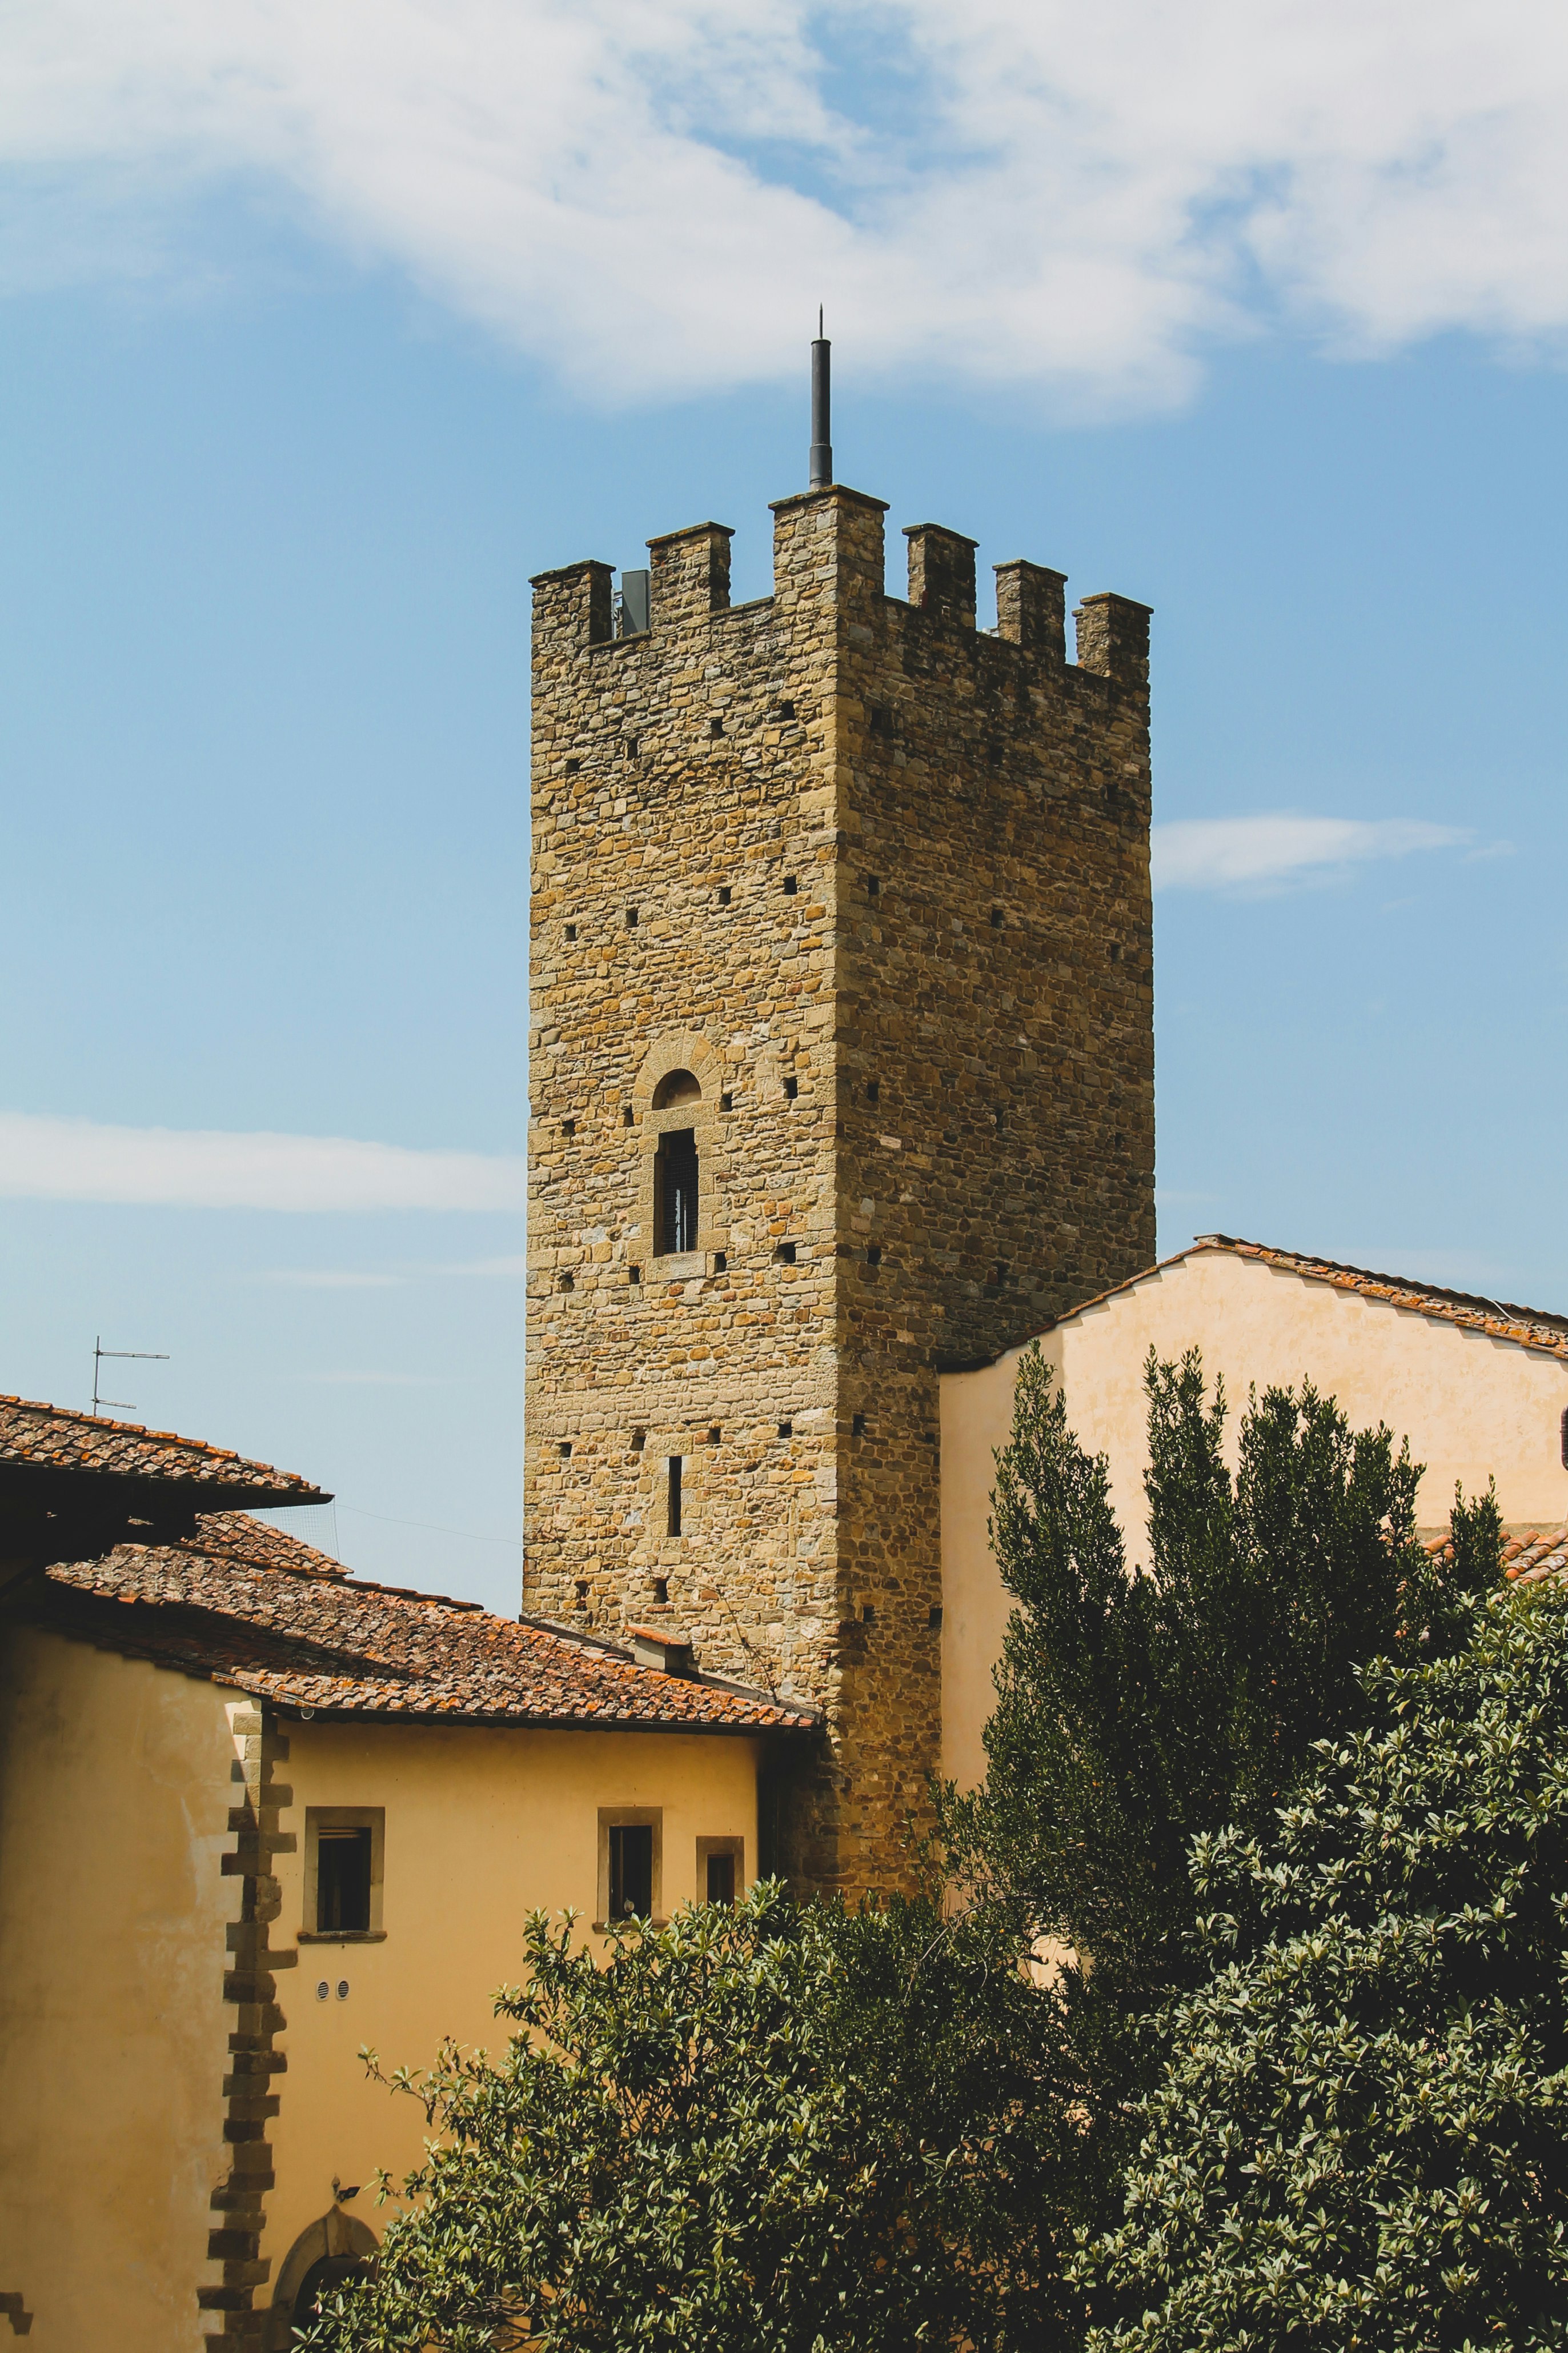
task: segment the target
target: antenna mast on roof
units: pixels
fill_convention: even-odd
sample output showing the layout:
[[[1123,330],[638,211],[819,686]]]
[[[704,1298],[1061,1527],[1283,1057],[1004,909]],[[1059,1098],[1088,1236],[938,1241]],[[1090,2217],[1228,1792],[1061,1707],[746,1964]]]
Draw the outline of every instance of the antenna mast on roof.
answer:
[[[129,1401],[109,1399],[100,1396],[100,1364],[105,1359],[131,1359],[154,1361],[170,1361],[167,1352],[149,1352],[104,1350],[100,1337],[95,1337],[93,1388],[91,1412],[93,1418],[100,1418],[100,1407],[109,1407],[118,1410],[136,1410],[135,1406]]]
[[[828,487],[833,481],[833,456],[831,439],[830,391],[830,343],[824,334],[824,309],[819,305],[819,333],[811,345],[812,432],[809,463],[809,487],[814,490]]]

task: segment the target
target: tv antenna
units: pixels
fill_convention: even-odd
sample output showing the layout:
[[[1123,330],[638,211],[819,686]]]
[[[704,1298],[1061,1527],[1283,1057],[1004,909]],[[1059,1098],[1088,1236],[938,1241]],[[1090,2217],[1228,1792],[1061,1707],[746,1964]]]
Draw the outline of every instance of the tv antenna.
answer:
[[[116,1410],[137,1410],[136,1407],[129,1401],[110,1399],[100,1395],[100,1362],[109,1359],[132,1359],[148,1361],[170,1361],[168,1353],[113,1350],[103,1348],[100,1336],[95,1336],[93,1388],[91,1412],[93,1418],[100,1418],[101,1407],[110,1407]]]

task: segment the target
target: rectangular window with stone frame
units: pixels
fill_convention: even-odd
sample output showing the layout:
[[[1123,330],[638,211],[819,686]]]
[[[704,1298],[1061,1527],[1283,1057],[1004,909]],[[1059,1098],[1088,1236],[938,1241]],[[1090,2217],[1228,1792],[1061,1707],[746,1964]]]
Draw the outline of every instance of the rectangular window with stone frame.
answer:
[[[304,1923],[299,1935],[302,1942],[381,1941],[384,1937],[384,1808],[310,1808],[307,1809],[304,1866]]]

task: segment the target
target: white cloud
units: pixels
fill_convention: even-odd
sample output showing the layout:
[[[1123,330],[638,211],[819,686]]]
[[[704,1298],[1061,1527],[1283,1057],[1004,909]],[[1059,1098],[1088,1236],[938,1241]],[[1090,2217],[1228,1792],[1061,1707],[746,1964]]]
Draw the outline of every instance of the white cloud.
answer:
[[[525,1201],[525,1163],[520,1158],[408,1148],[340,1138],[115,1126],[72,1119],[0,1112],[0,1196],[110,1203],[318,1212],[393,1210],[521,1211]]]
[[[1418,820],[1398,819],[1376,821],[1275,814],[1222,818],[1181,820],[1153,827],[1152,834],[1152,877],[1155,890],[1254,891],[1274,887],[1317,871],[1407,855],[1414,851],[1463,846],[1470,838],[1464,829]]]
[[[1104,0],[1094,9],[1046,0],[845,0],[829,12],[798,0],[11,0],[0,38],[0,164],[11,170],[0,269],[15,284],[100,268],[148,274],[178,264],[183,205],[217,185],[257,189],[342,252],[401,268],[427,292],[608,400],[736,384],[792,368],[820,296],[854,364],[1033,383],[1124,404],[1179,396],[1205,341],[1285,316],[1353,349],[1380,350],[1456,327],[1521,344],[1557,341],[1568,320],[1568,16],[1552,0]]]

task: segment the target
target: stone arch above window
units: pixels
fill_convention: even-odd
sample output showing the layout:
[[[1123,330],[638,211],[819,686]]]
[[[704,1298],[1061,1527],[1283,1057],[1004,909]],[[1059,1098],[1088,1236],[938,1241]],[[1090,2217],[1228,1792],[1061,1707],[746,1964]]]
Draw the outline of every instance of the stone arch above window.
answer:
[[[657,1038],[647,1051],[632,1085],[633,1112],[639,1120],[650,1113],[679,1110],[688,1104],[708,1110],[714,1104],[723,1082],[721,1056],[702,1033],[672,1029]]]
[[[701,1101],[703,1090],[697,1077],[688,1069],[680,1067],[665,1072],[654,1087],[651,1106],[656,1111],[675,1105],[694,1103]]]

